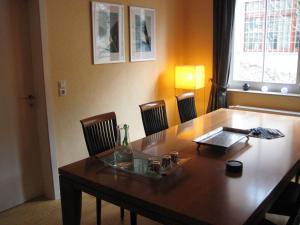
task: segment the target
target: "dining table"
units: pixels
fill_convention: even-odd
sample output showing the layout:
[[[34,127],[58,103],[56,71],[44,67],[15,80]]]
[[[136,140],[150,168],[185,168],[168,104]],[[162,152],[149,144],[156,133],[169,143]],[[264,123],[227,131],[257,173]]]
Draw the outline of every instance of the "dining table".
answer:
[[[114,154],[114,150],[106,151],[59,168],[59,174],[63,225],[79,225],[81,220],[82,192],[86,193],[125,208],[137,214],[167,225],[252,225],[259,224],[272,205],[288,185],[291,180],[300,169],[300,117],[289,116],[228,109],[220,109],[198,117],[194,119],[132,142],[130,146],[136,152],[140,152],[151,157],[161,157],[175,151],[179,153],[179,159],[186,159],[185,163],[177,167],[172,172],[159,178],[132,173],[110,166],[101,159],[109,154]],[[284,136],[279,138],[269,139],[250,137],[241,140],[226,149],[207,145],[199,145],[193,140],[220,127],[226,127],[244,130],[260,127],[279,130]],[[227,172],[226,163],[230,160],[236,160],[242,162],[243,168],[240,173]]]

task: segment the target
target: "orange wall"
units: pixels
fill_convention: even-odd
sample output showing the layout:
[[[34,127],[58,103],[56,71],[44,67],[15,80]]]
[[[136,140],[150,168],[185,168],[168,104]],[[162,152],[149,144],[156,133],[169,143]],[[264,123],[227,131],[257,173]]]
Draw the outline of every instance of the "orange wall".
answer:
[[[126,63],[97,65],[92,65],[91,5],[89,0],[52,0],[47,2],[48,51],[49,69],[52,97],[55,142],[59,166],[78,160],[87,156],[87,152],[81,126],[79,120],[94,115],[112,111],[116,112],[118,123],[128,123],[130,127],[130,134],[131,140],[143,137],[144,133],[139,107],[140,104],[159,99],[165,99],[167,107],[168,119],[171,126],[179,122],[175,99],[174,78],[174,66],[182,63],[183,27],[183,0],[124,0],[106,1],[125,5],[125,35]],[[152,61],[129,63],[128,10],[128,5],[155,8],[156,16],[157,59]],[[57,84],[58,80],[67,80],[67,97],[58,97]]]
[[[111,111],[116,111],[118,123],[129,123],[131,140],[135,140],[144,136],[143,126],[138,105],[150,101],[161,99],[166,101],[169,126],[176,125],[179,121],[175,95],[179,93],[174,87],[174,69],[176,65],[189,64],[202,64],[206,66],[206,88],[198,90],[196,94],[198,113],[204,113],[204,108],[208,101],[210,86],[210,79],[212,72],[212,1],[180,0],[109,0],[105,1],[125,5],[125,50],[126,62],[117,64],[92,65],[91,9],[89,0],[52,0],[47,2],[46,6],[48,34],[48,59],[52,99],[54,127],[54,136],[58,162],[59,166],[72,162],[87,156],[86,148],[79,120],[86,117]],[[128,5],[155,8],[156,16],[157,59],[153,61],[129,63],[128,10]],[[58,97],[57,84],[58,80],[67,80],[67,97]]]
[[[183,31],[184,35],[184,64],[200,64],[205,65],[206,73],[206,82],[205,89],[201,89],[196,92],[196,99],[198,110],[198,114],[202,114],[206,112],[206,108],[208,103],[211,84],[210,79],[212,78],[213,44],[213,0],[198,1],[200,0],[189,0],[185,2],[185,6],[184,29]]]

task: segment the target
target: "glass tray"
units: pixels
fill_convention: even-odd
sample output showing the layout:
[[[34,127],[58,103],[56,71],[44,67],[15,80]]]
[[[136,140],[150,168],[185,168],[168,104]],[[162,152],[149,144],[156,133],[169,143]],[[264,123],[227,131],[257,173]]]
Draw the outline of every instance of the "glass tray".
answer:
[[[102,156],[96,156],[107,165],[125,172],[133,174],[140,175],[147,177],[160,179],[161,178],[169,175],[179,168],[190,159],[184,158],[178,158],[178,159],[177,163],[175,163],[171,162],[170,166],[166,169],[162,167],[158,173],[149,170],[148,167],[148,159],[150,158],[158,160],[162,160],[160,156],[154,156],[150,155],[140,152],[133,151],[131,158],[125,155],[125,157],[121,157],[117,154],[121,154],[118,152],[112,152],[111,154]]]

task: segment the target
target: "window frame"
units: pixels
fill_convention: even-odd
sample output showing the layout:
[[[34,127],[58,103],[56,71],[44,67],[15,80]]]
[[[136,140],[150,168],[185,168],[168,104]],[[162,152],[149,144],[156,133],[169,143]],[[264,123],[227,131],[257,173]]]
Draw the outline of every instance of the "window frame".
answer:
[[[264,81],[257,82],[253,81],[241,81],[233,80],[233,75],[234,55],[235,32],[236,26],[234,22],[233,33],[233,37],[231,49],[232,49],[232,53],[230,65],[230,73],[228,83],[228,88],[231,89],[243,89],[243,85],[247,82],[250,86],[250,89],[253,90],[260,91],[263,85],[264,86],[268,86],[268,91],[271,92],[281,92],[281,88],[286,87],[288,88],[288,92],[291,93],[300,94],[300,49],[298,49],[298,58],[296,78],[296,83],[294,84],[280,83],[262,82]],[[300,37],[298,41],[299,41],[298,45],[300,46]],[[266,49],[261,49],[267,52],[268,50],[264,47]],[[266,27],[264,27],[264,32],[266,32]],[[263,63],[265,63],[264,60]],[[296,41],[296,36],[295,39]],[[245,41],[244,39],[243,42]],[[262,77],[263,79],[263,74]]]

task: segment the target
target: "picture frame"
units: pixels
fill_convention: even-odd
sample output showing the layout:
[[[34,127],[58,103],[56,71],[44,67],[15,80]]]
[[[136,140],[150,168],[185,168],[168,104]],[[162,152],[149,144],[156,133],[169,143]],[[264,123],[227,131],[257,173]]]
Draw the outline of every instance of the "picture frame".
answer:
[[[125,62],[125,53],[124,42],[125,44],[124,35],[124,5],[106,3],[93,1],[92,4],[92,13],[93,47],[93,63],[96,64],[119,63]]]
[[[129,9],[130,13],[130,61],[133,62],[139,61],[156,60],[156,16],[155,9],[147,8],[135,7],[131,6]]]

